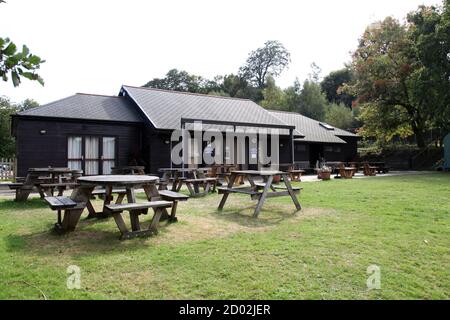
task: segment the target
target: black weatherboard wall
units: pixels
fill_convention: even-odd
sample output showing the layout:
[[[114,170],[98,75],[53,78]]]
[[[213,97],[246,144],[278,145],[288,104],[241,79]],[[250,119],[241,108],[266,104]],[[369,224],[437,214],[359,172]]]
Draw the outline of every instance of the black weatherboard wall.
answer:
[[[140,154],[141,146],[141,125],[116,122],[60,119],[21,117],[15,117],[14,122],[14,128],[16,139],[16,155],[18,168],[17,175],[22,176],[26,175],[28,168],[33,167],[45,167],[49,166],[60,167],[67,167],[67,141],[69,136],[78,136],[83,135],[90,136],[107,136],[116,137],[117,150],[116,157],[116,165],[127,165],[135,156]],[[45,135],[40,132],[45,130]]]

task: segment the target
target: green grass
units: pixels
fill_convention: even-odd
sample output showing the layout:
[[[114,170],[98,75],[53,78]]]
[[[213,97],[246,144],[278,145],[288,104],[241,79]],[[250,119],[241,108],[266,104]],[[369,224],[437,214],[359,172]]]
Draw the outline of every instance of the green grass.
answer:
[[[301,184],[304,190],[300,198],[304,210],[294,215],[294,206],[287,197],[268,200],[258,220],[251,219],[253,203],[248,197],[231,195],[224,212],[219,213],[215,210],[221,198],[216,194],[202,199],[192,199],[179,205],[179,223],[168,225],[162,224],[160,234],[156,237],[119,242],[117,229],[113,220],[83,221],[76,232],[66,236],[56,236],[49,231],[55,220],[55,215],[39,198],[18,205],[10,200],[0,200],[0,298],[43,299],[43,292],[48,299],[178,299],[183,298],[204,299],[450,299],[450,174],[430,174],[395,177],[360,179]],[[70,264],[81,267],[81,290],[66,289],[66,269]],[[374,264],[381,268],[381,290],[367,290],[367,266]]]

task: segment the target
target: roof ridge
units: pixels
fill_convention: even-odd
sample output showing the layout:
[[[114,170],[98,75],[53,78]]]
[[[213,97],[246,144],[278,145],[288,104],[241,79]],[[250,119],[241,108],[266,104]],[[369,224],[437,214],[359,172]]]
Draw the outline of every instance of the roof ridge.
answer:
[[[206,97],[218,98],[235,100],[244,101],[249,101],[255,103],[255,102],[250,99],[233,97],[222,96],[205,94],[199,93],[188,92],[180,91],[165,89],[154,88],[146,87],[141,87],[126,85],[121,85],[124,87],[128,87],[133,88],[146,90],[163,92],[181,94]]]
[[[95,96],[103,97],[118,98],[125,98],[121,96],[109,95],[99,94],[87,93],[77,92],[76,95],[80,95]]]

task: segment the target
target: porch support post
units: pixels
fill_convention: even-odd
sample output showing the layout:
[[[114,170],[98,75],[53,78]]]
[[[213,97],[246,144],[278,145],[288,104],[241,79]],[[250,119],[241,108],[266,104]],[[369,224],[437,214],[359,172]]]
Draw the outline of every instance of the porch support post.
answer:
[[[185,139],[185,122],[181,122],[182,140],[182,146],[183,144],[182,153],[182,170],[183,168],[182,175],[184,179],[184,177],[185,171],[184,173],[185,166],[185,158],[187,153],[185,152],[187,151],[186,148],[185,149],[187,143]]]
[[[293,133],[293,129],[289,129],[290,143],[291,159],[291,164],[294,165],[295,159],[294,144]]]

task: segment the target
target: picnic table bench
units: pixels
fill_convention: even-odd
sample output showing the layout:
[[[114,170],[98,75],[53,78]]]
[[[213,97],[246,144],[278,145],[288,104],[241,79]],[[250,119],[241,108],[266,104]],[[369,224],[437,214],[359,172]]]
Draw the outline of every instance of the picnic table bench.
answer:
[[[103,211],[100,213],[94,213],[95,216],[108,214],[112,215],[121,234],[120,239],[122,240],[136,237],[153,235],[157,233],[158,224],[161,218],[165,213],[168,217],[167,209],[172,208],[169,222],[176,222],[176,203],[179,201],[186,201],[185,196],[177,193],[173,193],[161,195],[156,188],[156,184],[159,178],[155,176],[129,175],[109,175],[105,176],[97,176],[83,177],[78,179],[79,185],[75,188],[70,197],[47,197],[46,200],[52,210],[58,210],[58,222],[55,226],[55,229],[60,232],[67,232],[74,231],[84,210],[86,206],[91,214],[89,206],[92,195],[104,195]],[[149,227],[145,230],[141,230],[141,226],[139,220],[139,215],[147,215],[149,209],[153,209],[153,215]],[[147,202],[136,202],[135,188],[143,188],[147,197]],[[131,227],[130,231],[126,225],[122,216],[123,211],[129,211]],[[120,196],[115,203],[111,203],[114,191]],[[121,203],[126,195],[128,203]],[[64,215],[61,220],[61,211],[64,210]],[[103,189],[94,189],[99,186]]]
[[[299,194],[301,188],[293,188],[288,177],[288,173],[279,171],[259,171],[248,170],[244,171],[232,171],[229,182],[226,188],[218,188],[219,194],[223,194],[218,210],[223,210],[225,204],[228,198],[229,194],[236,193],[246,194],[251,196],[251,198],[258,201],[254,211],[253,217],[257,218],[264,203],[267,198],[285,196],[289,195],[295,205],[297,210],[301,210],[301,206],[297,198],[297,194]],[[238,176],[245,176],[250,183],[250,188],[242,187],[234,187],[234,182]],[[282,176],[285,186],[284,191],[278,191],[280,187],[277,188],[272,184],[274,176],[278,176],[276,175]],[[258,183],[253,179],[257,177],[263,177],[263,183]]]
[[[207,177],[207,172],[211,170],[210,168],[162,168],[158,170],[163,173],[162,181],[167,182],[172,182],[172,186],[171,191],[178,192],[180,191],[183,184],[186,184],[191,196],[196,197],[204,196],[210,192],[215,192],[217,182],[217,178]],[[200,187],[204,188],[203,192],[200,191]],[[163,186],[159,189],[165,189]]]
[[[8,184],[9,188],[16,191],[15,201],[26,201],[35,187],[43,200],[47,196],[53,196],[54,190],[58,189],[60,196],[65,189],[75,187],[76,185],[76,179],[82,175],[82,170],[75,170],[68,168],[55,168],[50,167],[46,168],[29,168],[26,178],[20,181],[24,182]]]
[[[217,180],[217,178],[198,178],[196,179],[185,179],[184,181],[190,193],[191,198],[192,197],[198,197],[205,196],[211,192],[215,192],[216,188]],[[203,187],[203,192],[200,191],[200,187]]]

